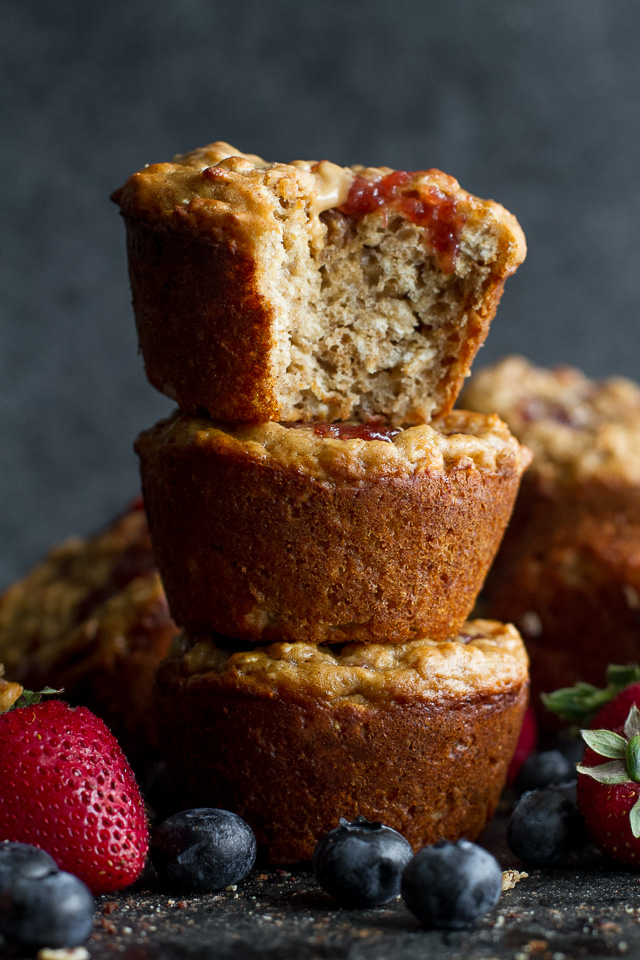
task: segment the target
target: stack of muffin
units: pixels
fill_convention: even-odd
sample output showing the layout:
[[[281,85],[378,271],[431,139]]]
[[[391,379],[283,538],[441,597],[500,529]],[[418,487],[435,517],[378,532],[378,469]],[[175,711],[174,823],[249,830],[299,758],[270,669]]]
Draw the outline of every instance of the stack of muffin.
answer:
[[[502,536],[529,456],[497,416],[450,410],[493,316],[506,278],[525,257],[524,237],[515,219],[499,205],[472,197],[440,171],[408,172],[320,163],[272,164],[218,143],[135,173],[115,196],[126,220],[133,302],[147,376],[181,408],[138,438],[144,496],[156,560],[180,635],[158,674],[156,697],[160,737],[170,777],[185,804],[227,806],[248,820],[272,863],[311,857],[316,840],[342,817],[381,820],[403,833],[415,848],[441,838],[476,837],[495,807],[527,702],[527,657],[516,629],[486,620],[465,623]]]

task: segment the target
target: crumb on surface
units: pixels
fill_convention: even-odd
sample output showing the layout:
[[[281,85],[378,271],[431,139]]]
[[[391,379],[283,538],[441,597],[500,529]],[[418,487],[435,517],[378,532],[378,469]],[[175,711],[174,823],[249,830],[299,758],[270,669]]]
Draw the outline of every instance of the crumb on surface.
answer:
[[[520,871],[513,869],[508,869],[502,872],[502,891],[513,889],[519,881],[529,876],[528,872]]]
[[[89,960],[90,955],[87,949],[82,946],[77,946],[73,948],[61,948],[57,949],[51,948],[43,948],[38,951],[37,956],[37,960]]]

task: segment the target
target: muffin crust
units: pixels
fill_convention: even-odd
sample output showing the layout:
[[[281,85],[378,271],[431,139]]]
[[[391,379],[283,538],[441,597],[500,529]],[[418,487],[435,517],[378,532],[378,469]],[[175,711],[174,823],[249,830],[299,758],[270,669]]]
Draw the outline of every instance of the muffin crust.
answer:
[[[182,633],[173,644],[172,657],[179,659],[182,676],[193,677],[205,673],[215,673],[220,688],[242,684],[244,691],[275,698],[306,699],[336,703],[345,701],[371,706],[382,706],[420,699],[425,702],[496,694],[526,680],[527,659],[521,639],[515,627],[482,620],[464,623],[463,628],[455,638],[440,642],[425,638],[398,644],[347,644],[337,647],[302,642],[288,643],[283,642],[243,649],[236,644],[221,645],[219,638],[204,635],[189,637]]]

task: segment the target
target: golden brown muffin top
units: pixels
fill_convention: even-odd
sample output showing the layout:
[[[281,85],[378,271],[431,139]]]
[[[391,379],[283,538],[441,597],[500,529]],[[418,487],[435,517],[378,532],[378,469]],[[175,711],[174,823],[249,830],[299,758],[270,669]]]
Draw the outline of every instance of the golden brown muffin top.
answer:
[[[171,657],[183,675],[199,683],[209,681],[214,688],[236,689],[261,695],[329,701],[344,701],[365,705],[387,705],[393,702],[442,701],[498,695],[527,682],[528,658],[521,638],[515,627],[488,620],[477,620],[465,623],[458,636],[448,641],[438,642],[426,638],[398,644],[370,644],[350,643],[340,647],[301,642],[289,643],[282,642],[240,650],[226,649],[209,636],[188,637],[183,634],[176,639]]]
[[[174,230],[185,231],[204,239],[218,240],[222,236],[230,237],[254,254],[266,237],[279,231],[278,223],[285,211],[297,206],[306,212],[312,246],[323,246],[327,226],[320,221],[320,214],[330,209],[345,207],[354,182],[378,182],[392,174],[405,172],[386,167],[340,166],[326,160],[315,162],[270,163],[255,155],[245,153],[227,143],[219,141],[173,158],[171,162],[150,164],[133,174],[113,196],[125,216],[143,220]],[[412,171],[402,189],[423,196],[435,195],[453,199],[465,231],[474,231],[482,221],[485,229],[491,224],[499,236],[503,252],[501,275],[505,277],[513,273],[526,257],[526,244],[524,235],[515,217],[494,201],[481,200],[463,190],[454,178],[438,170]]]
[[[534,455],[532,472],[544,478],[568,483],[595,480],[640,484],[640,386],[626,378],[616,377],[600,381],[592,380],[576,368],[565,366],[549,369],[536,367],[522,356],[510,356],[474,375],[462,398],[464,405],[481,412],[496,411],[507,423],[519,440],[530,448]]]
[[[138,438],[135,449],[143,456],[152,456],[154,452],[171,446],[204,448],[223,455],[307,475],[322,480],[352,480],[411,475],[424,471],[439,472],[462,470],[521,473],[530,461],[529,451],[518,443],[498,416],[456,411],[429,424],[421,424],[394,432],[390,439],[343,439],[316,431],[326,429],[326,425],[306,425],[295,428],[278,423],[222,425],[203,418],[191,417],[177,411],[172,417],[157,424]]]

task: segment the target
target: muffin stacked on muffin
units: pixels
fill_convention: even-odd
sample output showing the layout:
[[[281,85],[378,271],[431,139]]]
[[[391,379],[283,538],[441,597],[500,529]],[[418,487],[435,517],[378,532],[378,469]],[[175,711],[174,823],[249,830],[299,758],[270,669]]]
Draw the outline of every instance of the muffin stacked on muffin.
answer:
[[[178,401],[181,410],[137,439],[153,546],[173,618],[184,630],[158,677],[158,717],[168,768],[188,803],[227,805],[248,819],[273,862],[310,857],[316,839],[342,816],[382,818],[418,847],[443,837],[476,836],[494,809],[528,695],[526,655],[515,629],[488,622],[465,623],[505,528],[528,456],[497,417],[450,411],[496,308],[505,279],[525,257],[524,236],[513,217],[496,204],[472,197],[440,171],[413,172],[307,163],[272,164],[219,143],[135,173],[115,196],[126,219],[134,310],[150,382]]]

